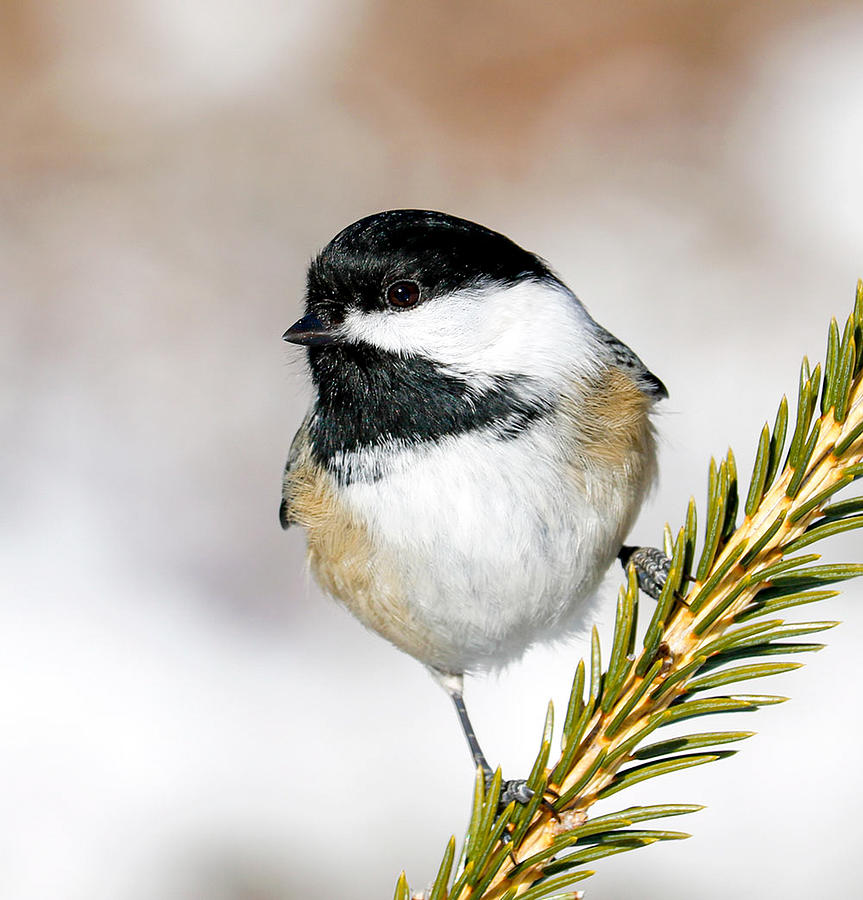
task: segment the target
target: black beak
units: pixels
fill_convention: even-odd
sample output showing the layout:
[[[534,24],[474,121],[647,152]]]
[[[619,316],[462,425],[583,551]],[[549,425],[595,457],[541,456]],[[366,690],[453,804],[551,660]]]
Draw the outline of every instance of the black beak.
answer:
[[[293,343],[310,346],[318,346],[333,343],[336,339],[333,333],[314,315],[308,314],[291,326],[283,335],[283,340]]]

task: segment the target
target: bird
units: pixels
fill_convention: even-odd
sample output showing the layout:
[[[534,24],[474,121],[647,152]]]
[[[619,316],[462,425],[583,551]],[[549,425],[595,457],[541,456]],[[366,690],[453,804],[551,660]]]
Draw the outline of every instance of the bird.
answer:
[[[668,396],[664,385],[629,347],[593,319],[584,305],[544,260],[493,229],[439,211],[399,208],[369,215],[344,228],[312,259],[307,276],[304,314],[282,337],[306,348],[314,399],[291,444],[282,487],[280,524],[305,528],[310,569],[325,592],[343,604],[363,624],[427,667],[453,700],[474,763],[489,781],[493,773],[476,737],[464,701],[464,675],[502,669],[536,643],[559,639],[579,629],[603,578],[615,559],[635,565],[641,587],[657,597],[669,567],[661,550],[623,544],[658,472],[654,405]],[[506,781],[501,800],[526,802],[532,794],[523,780]]]

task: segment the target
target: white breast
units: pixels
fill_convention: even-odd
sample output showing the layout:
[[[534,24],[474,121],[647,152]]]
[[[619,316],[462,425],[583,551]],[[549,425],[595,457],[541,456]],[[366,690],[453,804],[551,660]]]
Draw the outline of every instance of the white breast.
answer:
[[[525,398],[557,408],[554,418],[535,421],[517,437],[503,441],[482,428],[420,445],[375,447],[337,457],[335,466],[350,477],[338,496],[376,550],[369,570],[387,569],[383,582],[402,585],[398,605],[404,622],[387,623],[387,636],[427,664],[450,673],[505,665],[537,640],[561,636],[579,624],[580,615],[616,555],[643,498],[654,469],[654,445],[648,418],[649,401],[629,376],[618,370],[600,330],[580,303],[561,283],[526,281],[507,287],[481,287],[431,299],[410,310],[353,311],[340,327],[342,340],[363,342],[391,353],[428,358],[478,392],[488,389],[501,374],[512,379]],[[352,604],[357,616],[381,631],[364,604]],[[398,627],[412,635],[399,643]]]
[[[374,542],[383,546],[399,571],[409,612],[425,625],[438,656],[427,663],[451,672],[501,666],[518,656],[537,639],[560,636],[578,624],[579,614],[617,553],[646,488],[647,474],[591,471],[589,497],[572,474],[572,457],[555,422],[544,422],[512,440],[497,440],[482,432],[472,432],[421,447],[389,451],[385,475],[373,481],[354,481],[342,496],[353,514],[366,525]],[[353,460],[361,468],[366,460]]]

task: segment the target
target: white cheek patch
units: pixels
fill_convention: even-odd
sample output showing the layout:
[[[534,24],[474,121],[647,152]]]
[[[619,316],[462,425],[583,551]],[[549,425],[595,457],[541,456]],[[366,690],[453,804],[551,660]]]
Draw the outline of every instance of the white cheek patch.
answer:
[[[596,326],[577,299],[563,287],[531,281],[509,287],[464,291],[427,301],[412,309],[349,313],[340,331],[346,338],[401,355],[422,355],[461,375],[494,375],[514,374],[555,381],[594,371],[598,356]]]

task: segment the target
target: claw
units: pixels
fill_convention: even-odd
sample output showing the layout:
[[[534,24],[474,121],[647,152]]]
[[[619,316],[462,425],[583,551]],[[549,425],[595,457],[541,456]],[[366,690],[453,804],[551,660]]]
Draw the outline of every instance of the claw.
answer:
[[[528,803],[533,797],[535,792],[527,786],[526,780],[508,780],[503,783],[500,795],[500,805],[503,807],[514,801],[523,805]]]
[[[624,545],[617,557],[625,569],[630,562],[634,565],[638,582],[639,588],[654,599],[658,599],[666,582],[670,568],[671,561],[667,555],[657,548],[647,547],[634,547]]]
[[[525,806],[535,795],[535,791],[528,787],[526,780],[507,780],[502,783],[499,801],[499,812],[514,801]],[[544,790],[541,802],[555,820],[559,821],[559,815],[554,806],[553,800],[558,800],[560,795],[553,789],[548,787]]]

